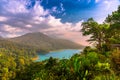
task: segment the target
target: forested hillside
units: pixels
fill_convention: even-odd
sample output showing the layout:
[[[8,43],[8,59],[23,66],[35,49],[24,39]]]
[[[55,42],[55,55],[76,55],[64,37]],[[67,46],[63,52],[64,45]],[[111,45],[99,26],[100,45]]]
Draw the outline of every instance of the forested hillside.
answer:
[[[19,44],[8,41],[4,39],[0,39],[0,80],[12,80],[16,77],[17,73],[21,73],[21,70],[24,70],[26,66],[30,64],[32,62],[31,58],[36,56],[36,51],[34,50],[35,49],[29,46]]]
[[[16,42],[20,44],[22,44],[32,46],[38,49],[38,50],[49,51],[53,50],[66,49],[79,49],[84,47],[81,45],[68,40],[60,39],[56,38],[52,38],[39,32],[35,32],[37,33],[29,33],[22,36],[10,39],[11,41]]]

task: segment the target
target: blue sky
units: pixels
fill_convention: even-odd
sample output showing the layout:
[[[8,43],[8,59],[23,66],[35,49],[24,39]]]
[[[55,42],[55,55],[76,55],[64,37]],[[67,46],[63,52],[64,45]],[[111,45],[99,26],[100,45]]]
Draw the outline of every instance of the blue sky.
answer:
[[[120,3],[120,1],[118,0],[0,0],[0,35],[4,37],[14,37],[22,35],[26,33],[33,32],[41,32],[47,35],[54,37],[58,37],[68,39],[81,44],[85,45],[89,44],[85,41],[88,37],[83,37],[81,33],[79,32],[82,26],[81,25],[82,22],[87,20],[87,19],[92,17],[97,21],[100,23],[101,23],[104,21],[108,14],[109,14],[113,13],[111,12],[117,10],[117,8]]]

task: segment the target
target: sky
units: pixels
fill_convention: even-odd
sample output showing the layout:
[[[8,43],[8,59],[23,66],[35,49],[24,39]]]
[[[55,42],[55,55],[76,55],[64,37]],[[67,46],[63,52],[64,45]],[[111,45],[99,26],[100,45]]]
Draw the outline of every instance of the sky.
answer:
[[[84,37],[80,31],[82,22],[83,22],[92,17],[93,18],[98,22],[101,23],[104,21],[107,16],[117,9],[120,2],[119,0],[0,0],[0,36],[7,38],[10,38],[19,36],[23,35],[27,33],[36,32],[41,32],[52,37],[57,37],[66,39],[71,40],[77,43],[84,45],[88,45],[88,43],[86,40],[90,37]]]

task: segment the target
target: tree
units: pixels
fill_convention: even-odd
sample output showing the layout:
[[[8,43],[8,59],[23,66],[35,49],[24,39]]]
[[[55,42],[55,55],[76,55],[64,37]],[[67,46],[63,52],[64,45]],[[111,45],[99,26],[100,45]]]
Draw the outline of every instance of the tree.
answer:
[[[107,36],[109,29],[109,24],[104,24],[106,23],[100,24],[99,24],[91,18],[86,21],[88,22],[83,22],[82,24],[83,28],[81,29],[81,33],[82,32],[84,36],[86,36],[90,35],[90,39],[87,41],[91,41],[96,43],[97,45],[98,50],[101,51],[102,51],[102,45],[108,42],[108,34]]]
[[[113,12],[112,15],[108,15],[108,16],[105,21],[105,22],[110,24],[111,38],[111,42],[114,43],[120,43],[120,6],[119,6],[117,11]]]

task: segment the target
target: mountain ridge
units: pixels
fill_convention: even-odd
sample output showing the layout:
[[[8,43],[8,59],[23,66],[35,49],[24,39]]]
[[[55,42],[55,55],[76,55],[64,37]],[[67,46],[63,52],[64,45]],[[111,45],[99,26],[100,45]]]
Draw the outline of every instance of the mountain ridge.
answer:
[[[63,39],[53,38],[44,34],[40,32],[36,32],[32,33],[28,33],[18,37],[8,39],[11,41],[16,42],[20,44],[23,44],[35,47],[39,49],[50,51],[52,50],[65,49],[78,49],[83,48],[83,46],[68,40]]]

